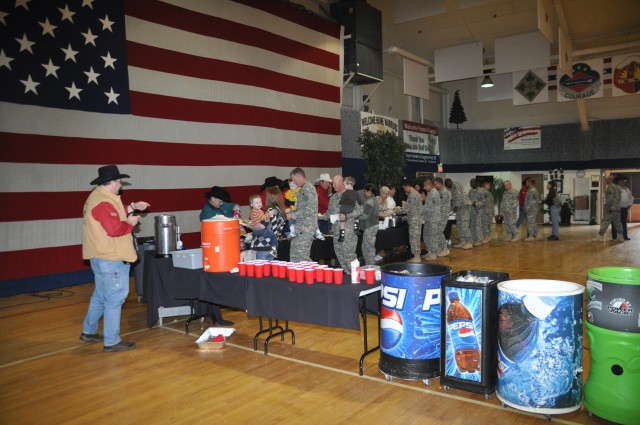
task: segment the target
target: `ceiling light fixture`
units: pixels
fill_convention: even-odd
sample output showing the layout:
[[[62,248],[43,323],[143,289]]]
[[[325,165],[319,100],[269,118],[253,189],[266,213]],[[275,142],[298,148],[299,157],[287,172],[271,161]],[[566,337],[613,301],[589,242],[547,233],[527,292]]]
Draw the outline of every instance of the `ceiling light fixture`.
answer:
[[[483,80],[480,86],[483,88],[489,88],[494,86],[494,84],[492,80],[489,75],[486,75]]]

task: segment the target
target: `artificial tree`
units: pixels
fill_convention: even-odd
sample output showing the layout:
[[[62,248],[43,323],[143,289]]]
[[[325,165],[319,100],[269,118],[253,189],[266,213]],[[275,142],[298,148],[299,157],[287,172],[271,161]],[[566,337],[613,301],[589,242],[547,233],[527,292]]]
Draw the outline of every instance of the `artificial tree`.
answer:
[[[458,129],[460,124],[467,121],[467,119],[460,99],[459,90],[456,90],[454,96],[452,106],[450,112],[449,123],[456,124],[456,128]]]
[[[359,136],[358,143],[360,144],[365,162],[365,170],[364,175],[368,182],[374,183],[378,187],[391,183],[398,183],[401,179],[404,173],[405,159],[405,152],[408,146],[400,137],[390,132],[380,132],[374,133],[366,130]]]

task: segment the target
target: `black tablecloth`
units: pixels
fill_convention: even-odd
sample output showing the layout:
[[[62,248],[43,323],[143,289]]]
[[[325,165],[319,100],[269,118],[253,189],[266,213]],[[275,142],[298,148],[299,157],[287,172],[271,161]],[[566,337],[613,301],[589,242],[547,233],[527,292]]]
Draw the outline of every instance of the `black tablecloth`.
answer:
[[[359,292],[379,288],[379,285],[349,284],[346,275],[344,285],[317,283],[313,285],[290,283],[286,279],[272,278],[257,279],[230,273],[208,273],[200,269],[194,270],[174,268],[171,258],[156,258],[151,251],[145,258],[144,277],[144,295],[147,306],[147,323],[150,328],[158,321],[158,306],[171,307],[189,305],[189,301],[182,301],[178,299],[200,299],[195,304],[196,314],[207,314],[207,303],[246,309],[249,315],[268,317],[333,327],[360,330],[359,310]],[[368,295],[367,308],[375,310],[377,307],[377,293]]]
[[[391,250],[395,247],[409,245],[408,225],[405,222],[400,227],[387,229],[378,231],[376,235],[376,243],[375,247],[377,252]],[[313,261],[317,261],[336,258],[332,237],[327,237],[324,241],[313,239],[310,256]],[[282,240],[278,242],[278,260],[289,261],[290,249],[290,240]],[[358,236],[357,251],[358,256],[362,256],[361,249],[362,236]]]

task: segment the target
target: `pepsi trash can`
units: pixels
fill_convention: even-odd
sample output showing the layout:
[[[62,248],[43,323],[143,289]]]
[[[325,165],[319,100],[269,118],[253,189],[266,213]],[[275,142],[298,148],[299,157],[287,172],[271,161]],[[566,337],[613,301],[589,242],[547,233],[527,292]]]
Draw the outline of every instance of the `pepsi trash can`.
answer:
[[[495,389],[497,381],[497,325],[498,283],[511,279],[507,273],[466,270],[450,274],[442,279],[441,303],[442,315],[441,326],[442,338],[440,368],[441,372],[440,382],[444,389],[455,388],[477,393],[484,394],[486,398],[490,398]],[[461,310],[466,314],[458,314]]]
[[[421,380],[428,385],[430,379],[440,375],[440,318],[441,314],[440,289],[442,278],[450,273],[450,267],[433,264],[411,263],[394,263],[382,267],[382,296],[380,316],[381,346],[379,369],[389,381],[393,378],[412,380]]]
[[[587,273],[587,318],[586,329],[589,342],[591,361],[588,377],[584,386],[584,398],[585,406],[589,412],[599,417],[621,424],[640,424],[640,268],[601,267],[590,269]]]
[[[497,396],[504,405],[529,412],[547,415],[567,413],[580,409],[582,392],[583,316],[583,299],[584,287],[572,282],[536,279],[504,281],[498,284],[498,369]]]

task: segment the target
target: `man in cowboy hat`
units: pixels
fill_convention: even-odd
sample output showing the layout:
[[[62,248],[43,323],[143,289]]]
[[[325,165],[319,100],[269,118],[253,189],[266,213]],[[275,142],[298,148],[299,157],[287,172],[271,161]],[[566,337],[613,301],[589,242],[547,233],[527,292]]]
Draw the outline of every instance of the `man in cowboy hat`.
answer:
[[[266,204],[267,206],[266,197],[266,189],[270,187],[277,187],[281,188],[285,185],[288,189],[288,181],[286,185],[284,181],[274,176],[266,177],[264,183],[260,187],[260,195],[262,203],[262,211],[266,213]],[[284,200],[284,193],[283,191],[283,202]]]
[[[217,186],[213,186],[210,191],[204,193],[207,200],[199,216],[200,221],[211,218],[217,215],[223,215],[229,218],[233,218],[233,209],[234,205],[231,201],[229,193],[224,188]]]
[[[83,331],[79,339],[90,343],[104,342],[104,352],[123,351],[135,348],[135,342],[128,342],[120,340],[120,330],[121,308],[129,293],[129,278],[130,264],[138,259],[133,243],[132,231],[139,219],[133,212],[146,210],[150,205],[144,201],[132,202],[125,207],[120,197],[121,178],[129,178],[129,175],[120,173],[116,165],[108,165],[98,168],[99,176],[89,184],[95,185],[84,206],[83,235],[83,258],[89,260],[95,277],[95,286],[83,324]],[[98,321],[103,317],[104,338],[98,334]]]

